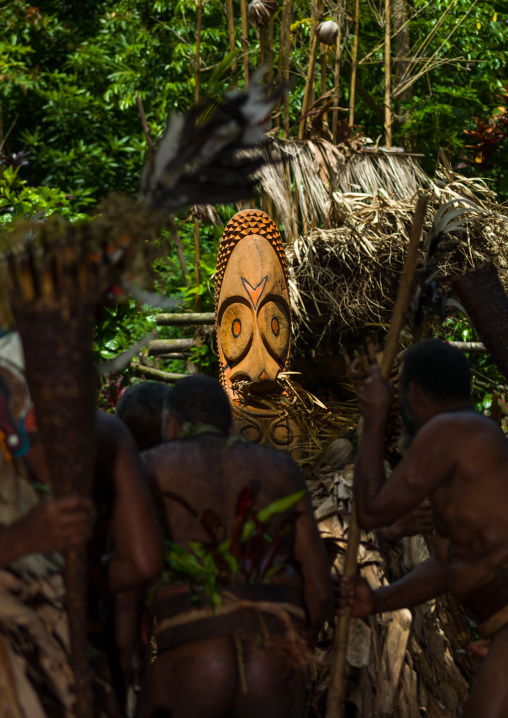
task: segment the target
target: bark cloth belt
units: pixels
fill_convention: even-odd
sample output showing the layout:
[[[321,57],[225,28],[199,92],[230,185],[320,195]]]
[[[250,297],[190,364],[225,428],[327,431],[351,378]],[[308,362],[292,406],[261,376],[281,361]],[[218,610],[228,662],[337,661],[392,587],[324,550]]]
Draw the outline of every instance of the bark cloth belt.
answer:
[[[481,633],[486,636],[491,635],[508,623],[508,565],[499,570],[495,575],[483,585],[473,590],[464,603],[465,607],[470,611],[477,622],[478,622]]]
[[[171,596],[156,602],[152,608],[156,619],[155,636],[159,653],[188,643],[227,635],[244,636],[256,634],[267,635],[296,633],[297,627],[305,625],[306,619],[300,592],[284,586],[268,585],[221,586],[222,604],[212,610],[205,592],[200,589]]]

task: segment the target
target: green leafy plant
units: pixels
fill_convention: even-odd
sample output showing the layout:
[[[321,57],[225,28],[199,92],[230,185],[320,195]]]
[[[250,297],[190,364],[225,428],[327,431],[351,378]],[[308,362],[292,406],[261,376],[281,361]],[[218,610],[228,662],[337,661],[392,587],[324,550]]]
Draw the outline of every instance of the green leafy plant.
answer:
[[[285,565],[278,555],[281,544],[297,517],[294,513],[284,519],[274,535],[268,534],[268,525],[272,517],[291,510],[305,494],[304,490],[292,493],[273,502],[256,513],[253,509],[254,493],[251,488],[244,488],[238,496],[233,524],[228,535],[219,517],[209,510],[200,514],[186,501],[172,492],[164,492],[164,496],[177,502],[193,515],[209,537],[209,542],[191,541],[186,548],[172,541],[165,541],[165,567],[158,588],[169,583],[187,583],[191,589],[199,587],[204,589],[211,607],[221,605],[220,586],[241,583],[268,583]]]

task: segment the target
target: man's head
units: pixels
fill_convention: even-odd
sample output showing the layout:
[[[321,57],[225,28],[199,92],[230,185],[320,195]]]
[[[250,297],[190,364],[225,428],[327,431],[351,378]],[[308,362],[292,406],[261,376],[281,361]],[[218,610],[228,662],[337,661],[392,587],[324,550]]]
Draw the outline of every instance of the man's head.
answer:
[[[203,375],[193,375],[181,379],[175,384],[167,399],[166,408],[169,414],[171,423],[180,427],[185,423],[193,425],[210,425],[215,427],[226,434],[230,432],[232,424],[232,416],[228,398],[220,383],[213,378]]]
[[[117,415],[127,426],[131,432],[140,451],[149,449],[159,444],[164,440],[163,421],[163,412],[167,398],[171,391],[168,385],[162,382],[147,381],[131,386],[125,390],[120,399],[117,408]]]
[[[402,443],[406,449],[419,429],[430,417],[432,413],[438,413],[449,409],[454,406],[469,403],[471,399],[472,381],[470,368],[467,360],[462,351],[439,340],[434,339],[418,343],[405,354],[399,383],[400,393],[401,418],[405,436]]]

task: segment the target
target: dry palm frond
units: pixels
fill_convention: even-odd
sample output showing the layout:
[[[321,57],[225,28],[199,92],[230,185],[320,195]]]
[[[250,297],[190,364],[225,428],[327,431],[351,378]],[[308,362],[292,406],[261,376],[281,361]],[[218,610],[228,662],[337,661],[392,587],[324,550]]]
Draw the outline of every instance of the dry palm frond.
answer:
[[[391,196],[354,193],[334,193],[331,219],[337,226],[331,229],[316,229],[293,240],[287,247],[288,261],[292,281],[295,331],[307,334],[316,317],[321,317],[321,337],[333,324],[340,330],[356,329],[367,323],[383,324],[389,321],[395,298],[399,275],[403,264],[414,205],[414,199],[397,199]],[[454,231],[453,235],[446,233],[435,247],[436,251],[432,256],[433,270],[438,270],[441,286],[447,285],[454,273],[491,261],[499,268],[502,281],[508,285],[508,226],[505,211],[495,203],[495,196],[482,180],[470,179],[440,171],[431,188],[432,193],[425,225],[427,235],[426,250],[433,244],[431,230],[435,218],[440,219],[439,210],[452,201],[454,215],[442,210],[445,232]],[[422,252],[420,267],[425,284],[436,279],[429,271],[429,265]],[[441,288],[438,298],[445,295]],[[463,220],[460,227],[455,220]],[[313,335],[314,344],[319,336]],[[412,309],[416,312],[415,300]]]
[[[320,222],[329,227],[332,203],[331,194],[335,191],[345,192],[358,191],[371,195],[382,193],[401,199],[413,197],[418,190],[429,185],[429,180],[414,158],[394,148],[368,148],[365,138],[350,140],[337,146],[324,139],[302,140],[302,141],[274,139],[265,149],[266,163],[259,173],[263,192],[272,199],[281,222],[285,229],[287,239],[291,237],[296,201],[304,222],[313,227]],[[286,173],[289,169],[290,187],[287,182]]]

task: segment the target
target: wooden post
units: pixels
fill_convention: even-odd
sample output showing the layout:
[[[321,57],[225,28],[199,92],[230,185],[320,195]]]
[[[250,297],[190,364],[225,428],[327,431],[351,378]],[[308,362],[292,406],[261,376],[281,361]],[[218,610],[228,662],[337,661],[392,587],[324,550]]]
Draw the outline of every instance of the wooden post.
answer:
[[[284,36],[285,40],[284,45],[284,82],[289,83],[290,56],[291,34],[290,36],[292,4],[292,0],[286,0],[286,12],[284,24]],[[287,91],[284,96],[284,137],[288,139],[290,125],[289,102],[289,94]]]
[[[242,34],[242,50],[243,54],[244,76],[245,88],[247,88],[249,83],[249,56],[248,33],[247,8],[247,0],[240,0],[241,10]]]
[[[354,124],[354,116],[355,98],[356,80],[358,57],[358,47],[359,25],[359,10],[360,0],[356,0],[355,8],[354,31],[353,57],[352,60],[351,84],[350,91],[349,122],[351,128]]]
[[[390,72],[391,68],[391,32],[390,9],[390,0],[385,0],[385,103],[385,144],[388,148],[392,146],[392,123],[391,100],[391,76]]]
[[[341,49],[342,11],[340,8],[338,20],[338,32],[336,44],[335,61],[334,84],[334,99],[333,103],[336,108],[338,106],[340,95],[340,65]],[[338,131],[338,110],[334,108],[332,115],[332,126],[333,140],[335,144],[337,143]]]
[[[380,368],[382,375],[385,379],[389,378],[392,365],[397,353],[398,341],[409,302],[427,204],[429,198],[425,196],[418,199],[413,220],[409,244],[404,267],[400,279],[397,297]],[[335,632],[333,648],[333,660],[327,701],[326,718],[342,718],[345,714],[346,685],[345,672],[350,616],[350,606],[338,620]],[[357,557],[360,534],[353,502],[344,567],[344,576],[357,574]]]
[[[235,38],[234,15],[233,0],[227,0],[226,4],[228,25],[228,31],[230,51],[233,52],[236,48]],[[236,60],[232,67],[233,76],[237,71],[237,65]]]

